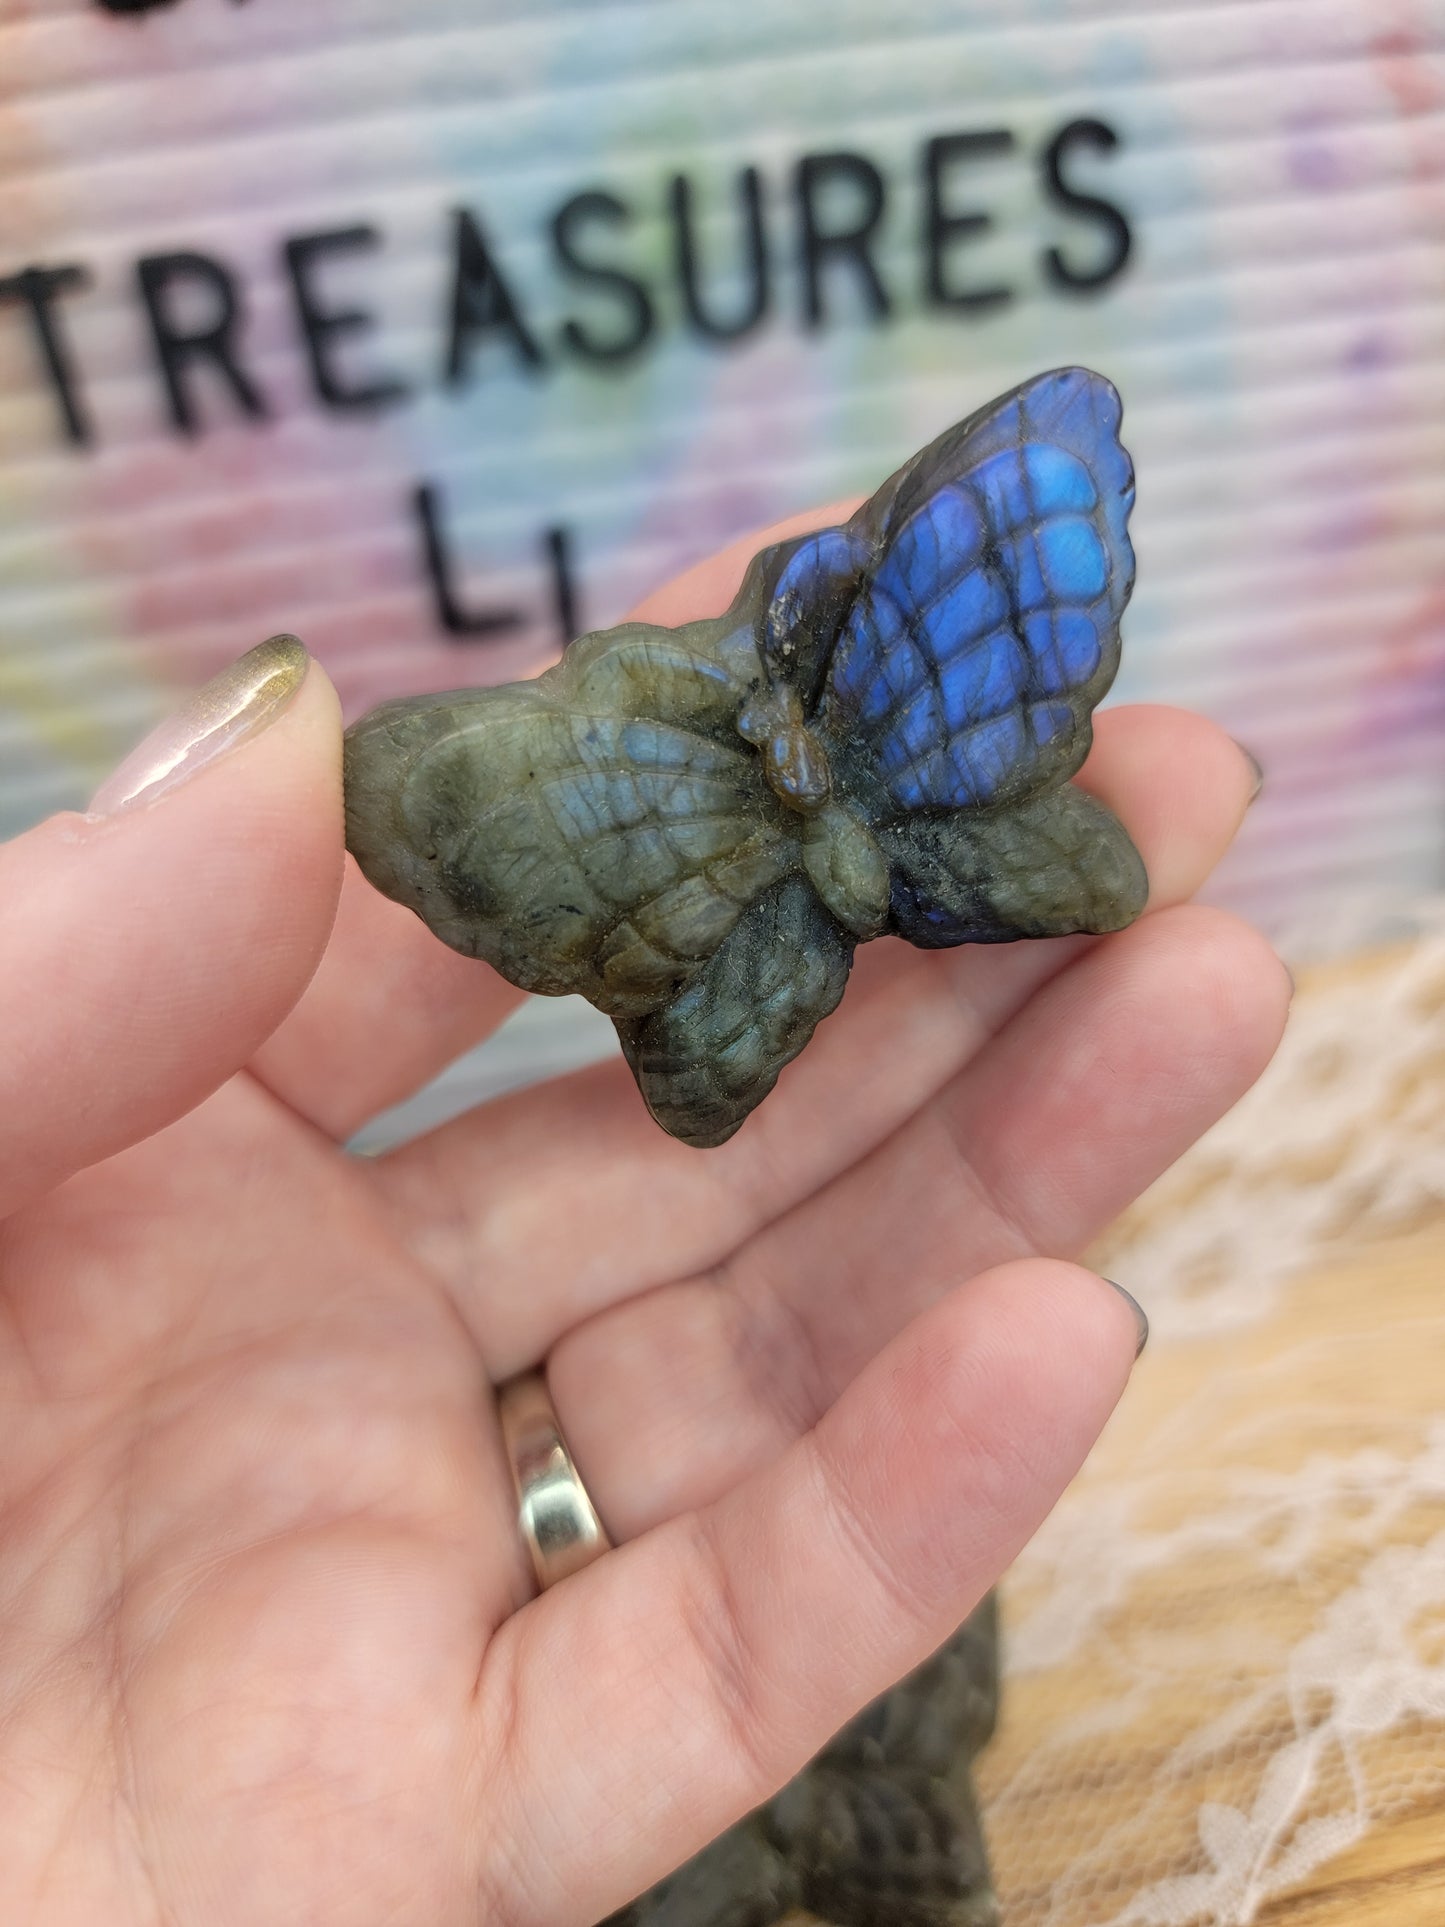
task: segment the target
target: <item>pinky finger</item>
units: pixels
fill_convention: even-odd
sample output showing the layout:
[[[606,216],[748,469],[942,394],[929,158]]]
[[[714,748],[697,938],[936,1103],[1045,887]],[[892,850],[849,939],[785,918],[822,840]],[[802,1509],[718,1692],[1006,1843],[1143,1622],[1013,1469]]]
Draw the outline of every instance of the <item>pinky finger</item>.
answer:
[[[675,1520],[602,1560],[505,1623],[489,1650],[478,1693],[479,1757],[505,1733],[505,1751],[490,1760],[476,1810],[485,1815],[480,1884],[499,1919],[582,1927],[635,1896],[781,1787],[851,1716],[946,1641],[1044,1518],[1084,1458],[1125,1386],[1138,1337],[1126,1302],[1090,1273],[1054,1261],[1023,1260],[972,1279],[919,1318],[863,1372],[817,1427],[777,1461],[710,1508]]]

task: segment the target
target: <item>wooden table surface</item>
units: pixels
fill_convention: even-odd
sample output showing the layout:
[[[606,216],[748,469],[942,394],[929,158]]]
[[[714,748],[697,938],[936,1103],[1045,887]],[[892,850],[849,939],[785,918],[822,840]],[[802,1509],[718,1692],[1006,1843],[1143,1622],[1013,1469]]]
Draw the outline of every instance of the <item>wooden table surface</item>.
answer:
[[[1387,1424],[1393,1414],[1425,1437],[1445,1413],[1445,1214],[1435,1213],[1401,1233],[1332,1252],[1292,1280],[1266,1318],[1216,1337],[1149,1348],[1088,1474],[1129,1473],[1175,1414],[1204,1399],[1218,1411],[1217,1431],[1197,1437],[1180,1480],[1180,1506],[1190,1506],[1217,1467],[1222,1482],[1247,1462],[1245,1476],[1289,1480],[1314,1455],[1392,1448]],[[1035,1668],[1007,1681],[1003,1722],[980,1773],[1005,1927],[1032,1927],[1062,1919],[1072,1927],[1107,1927],[1139,1887],[1181,1870],[1180,1851],[1198,1837],[1198,1809],[1214,1790],[1185,1776],[1176,1794],[1159,1791],[1159,1759],[1218,1713],[1207,1670],[1184,1667],[1162,1700],[1155,1682],[1146,1727],[1104,1743],[1095,1773],[1074,1775],[1063,1799],[1044,1770],[1030,1781],[1031,1762],[1045,1756],[1062,1711],[1098,1700],[1096,1645],[1055,1667]],[[1237,1927],[1445,1927],[1445,1718],[1404,1740],[1386,1731],[1375,1744],[1409,1748],[1382,1818],[1372,1813],[1365,1836],[1262,1904],[1198,1917]],[[1157,1649],[1187,1658],[1192,1626],[1206,1639],[1227,1618],[1249,1635],[1294,1610],[1304,1631],[1318,1605],[1290,1608],[1292,1573],[1231,1564],[1231,1553],[1205,1541],[1194,1556],[1171,1560],[1129,1594],[1130,1627],[1154,1614],[1176,1642]],[[1056,1897],[1080,1854],[1113,1837],[1127,1843],[1132,1823],[1137,1877],[1060,1908]],[[1389,1528],[1397,1540],[1421,1549],[1445,1541],[1445,1489]],[[1270,1425],[1239,1447],[1257,1412],[1261,1386],[1269,1387]],[[1341,1569],[1364,1557],[1341,1522]],[[1445,1691],[1445,1616],[1435,1643]],[[1187,1927],[1185,1914],[1148,1915]],[[1010,1620],[1010,1590],[1004,1586],[1005,1638]],[[1136,1831],[1140,1814],[1148,1816],[1148,1837]],[[1240,1798],[1232,1782],[1222,1798]]]
[[[1305,1281],[1280,1313],[1295,1337],[1308,1330],[1357,1335],[1361,1398],[1372,1398],[1391,1385],[1445,1407],[1445,1349],[1439,1337],[1445,1322],[1445,1228],[1444,1224],[1374,1248]],[[1252,1918],[1252,1927],[1445,1927],[1445,1778],[1375,1826],[1362,1841],[1319,1866],[1293,1889],[1269,1899]],[[1035,1867],[1016,1864],[1020,1856],[1033,1862],[1042,1829],[1050,1839],[1057,1868],[1064,1870],[1081,1839],[1104,1834],[1153,1792],[1154,1751],[1142,1746],[1135,1761],[1116,1762],[1089,1799],[1074,1791],[1059,1811],[1031,1816],[1015,1804],[1005,1828],[989,1828],[1006,1927],[1030,1927],[1044,1916],[1028,1892]],[[1161,1352],[1138,1376],[1107,1440],[1108,1449],[1125,1455],[1159,1410],[1192,1397],[1202,1376],[1247,1364],[1268,1349],[1273,1329],[1268,1325],[1243,1336]],[[1047,1735],[1057,1696],[1070,1685],[1052,1673],[1044,1681],[1010,1681],[1002,1725],[981,1774],[984,1791],[1010,1778]],[[1175,1590],[1174,1612],[1219,1615],[1223,1580],[1216,1560],[1203,1554],[1192,1569],[1171,1568],[1160,1581]],[[1213,1710],[1197,1679],[1183,1679],[1174,1708],[1180,1727],[1208,1720]],[[1225,1575],[1230,1610],[1246,1618],[1253,1607]],[[1300,1384],[1300,1409],[1306,1426],[1313,1406],[1309,1384]],[[1089,1925],[1103,1927],[1117,1909],[1111,1901]],[[818,1927],[807,1917],[794,1913],[784,1927]],[[1422,1326],[1438,1335],[1430,1345],[1418,1342]],[[1051,1796],[1045,1785],[1038,1798],[1046,1808]],[[1444,1724],[1439,1739],[1445,1763]]]
[[[1283,1345],[1295,1416],[1274,1430],[1265,1449],[1252,1439],[1250,1465],[1288,1472],[1310,1453],[1334,1444],[1342,1398],[1355,1397],[1362,1415],[1412,1404],[1445,1410],[1445,1223],[1358,1251],[1349,1260],[1300,1277],[1272,1318],[1244,1331],[1147,1355],[1100,1451],[1124,1465],[1170,1412],[1184,1408],[1206,1385],[1216,1386],[1220,1459],[1227,1455],[1231,1417],[1249,1401],[1246,1388]],[[1445,1775],[1442,1769],[1437,1785],[1374,1827],[1363,1841],[1315,1869],[1297,1888],[1268,1900],[1252,1918],[1259,1927],[1445,1927]],[[1267,1633],[1282,1604],[1279,1576],[1236,1567],[1229,1552],[1205,1544],[1192,1560],[1172,1562],[1130,1600],[1132,1612],[1160,1609],[1178,1623],[1217,1627],[1224,1616]],[[1013,1682],[1006,1717],[982,1776],[984,1787],[1004,1781],[1043,1741],[1057,1700],[1072,1684],[1056,1674]],[[1154,1748],[1142,1747],[1089,1801],[1072,1801],[1063,1817],[1081,1835],[1109,1833],[1119,1815],[1158,1795]],[[1207,1723],[1217,1711],[1207,1674],[1181,1676],[1169,1708],[1171,1737]],[[1005,1897],[1017,1872],[1010,1837],[993,1840],[1000,1890]],[[1186,1782],[1177,1797],[1193,1806],[1209,1788]],[[1187,1469],[1186,1492],[1209,1470],[1196,1459]],[[1445,1523],[1444,1506],[1417,1528],[1423,1536]],[[1005,1910],[1005,1927],[1021,1927],[1033,1914]],[[1028,1815],[1013,1811],[1009,1826],[1017,1833]],[[1059,1842],[1058,1864],[1067,1866],[1070,1848]],[[1437,1736],[1445,1770],[1445,1728]]]

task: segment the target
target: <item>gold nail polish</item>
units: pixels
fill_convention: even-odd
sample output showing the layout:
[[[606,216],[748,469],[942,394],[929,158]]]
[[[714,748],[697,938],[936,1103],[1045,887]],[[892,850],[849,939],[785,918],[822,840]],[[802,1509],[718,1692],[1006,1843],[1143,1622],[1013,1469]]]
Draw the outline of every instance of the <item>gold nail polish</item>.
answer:
[[[310,659],[304,647],[294,635],[277,635],[255,647],[188,697],[173,715],[155,729],[100,786],[88,807],[90,815],[105,816],[156,800],[271,723],[289,703],[305,679]]]

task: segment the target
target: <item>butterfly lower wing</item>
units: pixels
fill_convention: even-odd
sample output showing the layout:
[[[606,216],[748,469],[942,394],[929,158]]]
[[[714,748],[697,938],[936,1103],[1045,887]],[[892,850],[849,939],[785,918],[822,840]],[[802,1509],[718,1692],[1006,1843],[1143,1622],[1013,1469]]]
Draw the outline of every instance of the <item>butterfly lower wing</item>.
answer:
[[[789,876],[751,905],[687,986],[665,1006],[642,1018],[616,1020],[624,1051],[651,1113],[670,1134],[699,1147],[715,1146],[730,1137],[773,1087],[779,1075],[841,998],[852,960],[852,942],[801,876]]]
[[[880,810],[985,809],[1022,799],[1073,774],[1088,751],[1091,712],[1117,672],[1120,618],[1132,588],[1134,563],[1126,525],[1133,498],[1132,465],[1118,438],[1120,407],[1110,383],[1084,369],[1064,369],[1036,378],[941,438],[892,479],[849,525],[872,533],[883,553],[871,580],[858,594],[838,639],[818,714],[831,741],[862,744],[856,777],[876,781]]]
[[[1014,808],[962,820],[926,813],[898,819],[879,833],[890,871],[889,929],[921,948],[944,948],[967,942],[998,942],[1087,932],[1100,934],[1124,928],[1142,912],[1148,895],[1148,874],[1126,831],[1112,813],[1086,793],[1067,783],[1056,791],[1026,800]]]
[[[790,826],[758,777],[756,758],[732,726],[742,691],[737,675],[683,632],[633,627],[582,640],[537,682],[381,707],[347,734],[346,753],[347,842],[366,873],[383,891],[417,911],[437,935],[465,954],[485,958],[521,988],[548,993],[579,992],[611,1015],[637,1015],[662,1005],[696,974],[751,903],[798,860]]]

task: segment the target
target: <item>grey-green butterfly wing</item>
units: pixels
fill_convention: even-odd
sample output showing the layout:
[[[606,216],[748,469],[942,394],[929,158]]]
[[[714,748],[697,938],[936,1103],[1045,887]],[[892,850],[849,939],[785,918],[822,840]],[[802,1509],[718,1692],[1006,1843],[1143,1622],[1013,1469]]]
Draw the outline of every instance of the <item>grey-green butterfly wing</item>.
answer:
[[[613,1017],[635,1017],[657,1009],[693,979],[749,906],[797,862],[796,839],[735,727],[748,657],[718,645],[717,623],[674,632],[635,625],[576,642],[557,666],[532,683],[382,706],[348,732],[344,755],[348,845],[372,883],[422,916],[434,932],[463,954],[486,959],[521,988],[552,994],[579,992]]]

